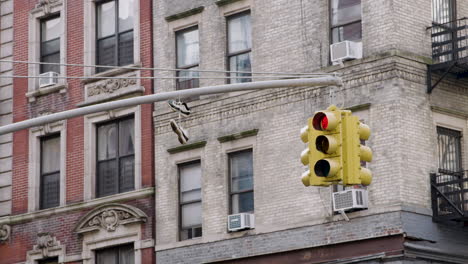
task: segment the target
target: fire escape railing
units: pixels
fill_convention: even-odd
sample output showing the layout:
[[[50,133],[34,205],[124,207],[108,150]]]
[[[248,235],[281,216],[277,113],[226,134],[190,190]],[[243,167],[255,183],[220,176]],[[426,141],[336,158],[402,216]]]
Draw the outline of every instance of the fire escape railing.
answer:
[[[428,94],[450,73],[457,75],[464,74],[468,71],[468,18],[462,18],[444,24],[440,24],[433,22],[433,26],[427,29],[431,29],[432,49],[432,56],[433,64],[428,66]],[[432,85],[432,72],[438,72],[440,75],[439,79]]]
[[[457,221],[468,221],[468,171],[462,171],[457,173],[447,172],[434,173],[430,174],[432,206],[433,212],[433,219],[436,221],[452,220]]]

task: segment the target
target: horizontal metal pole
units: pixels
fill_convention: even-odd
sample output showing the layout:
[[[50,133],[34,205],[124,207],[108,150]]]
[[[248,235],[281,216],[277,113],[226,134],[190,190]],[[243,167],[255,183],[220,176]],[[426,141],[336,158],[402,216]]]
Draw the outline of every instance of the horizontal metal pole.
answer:
[[[167,92],[142,96],[83,107],[52,114],[10,124],[0,127],[0,135],[9,133],[24,129],[47,124],[58,121],[86,115],[99,112],[112,110],[120,108],[127,107],[179,98],[181,99],[195,96],[242,91],[267,89],[293,87],[308,87],[317,86],[340,85],[342,82],[340,77],[328,76],[330,77],[307,78],[282,80],[264,81],[212,86]]]

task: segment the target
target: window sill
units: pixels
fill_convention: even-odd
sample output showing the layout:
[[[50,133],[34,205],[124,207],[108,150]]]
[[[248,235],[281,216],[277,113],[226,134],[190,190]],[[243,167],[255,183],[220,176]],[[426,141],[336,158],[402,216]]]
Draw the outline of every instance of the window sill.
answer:
[[[107,71],[88,76],[88,78],[82,80],[82,83],[86,84],[96,82],[102,80],[104,80],[104,78],[101,79],[100,77],[111,77],[127,73],[138,70],[141,66],[141,63],[135,63],[137,64],[133,64],[122,66],[120,67],[126,67],[124,68],[118,68],[107,70]]]
[[[53,93],[57,92],[61,93],[65,93],[67,89],[68,85],[66,84],[56,84],[58,85],[48,86],[43,88],[39,88],[36,90],[28,92],[25,94],[28,99],[29,102],[33,102],[37,100],[36,99],[37,97]]]
[[[8,217],[0,218],[0,225],[5,224],[15,224],[24,222],[28,222],[38,218],[44,218],[49,217],[53,215],[60,214],[64,214],[73,211],[88,209],[97,207],[103,204],[110,203],[116,203],[131,200],[139,199],[151,196],[154,194],[154,187],[150,187],[129,192],[122,193],[109,196],[93,199],[86,201],[70,204],[64,206],[46,209],[38,211],[30,212],[23,214],[17,215],[13,215]]]

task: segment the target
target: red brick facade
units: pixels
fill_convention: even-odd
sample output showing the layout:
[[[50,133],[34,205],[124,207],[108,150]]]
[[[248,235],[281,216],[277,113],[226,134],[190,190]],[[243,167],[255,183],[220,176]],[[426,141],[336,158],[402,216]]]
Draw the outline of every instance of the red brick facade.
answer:
[[[83,235],[76,233],[74,229],[79,219],[91,211],[92,207],[85,205],[91,201],[84,201],[84,159],[86,154],[84,147],[84,117],[79,117],[66,120],[66,182],[61,184],[66,190],[66,204],[63,208],[69,207],[86,209],[67,210],[44,215],[36,212],[28,212],[29,173],[30,135],[28,129],[14,133],[13,140],[12,213],[11,232],[10,239],[0,245],[0,264],[23,262],[27,261],[27,252],[33,250],[33,246],[37,244],[37,234],[46,232],[52,235],[65,247],[66,254],[65,263],[82,263]],[[30,119],[45,113],[52,113],[77,108],[79,103],[84,101],[84,82],[80,79],[68,79],[66,92],[55,92],[37,97],[34,102],[29,102],[26,93],[28,93],[28,78],[15,78],[13,85],[13,116],[14,122]],[[84,64],[85,29],[84,25],[85,1],[66,1],[66,11],[61,16],[66,18],[66,63],[75,64]],[[152,104],[141,107],[141,174],[134,177],[141,177],[141,189],[154,188]],[[32,0],[14,0],[14,59],[18,61],[28,61],[30,35],[28,31],[32,11],[40,1]],[[139,17],[141,67],[152,67],[152,4],[150,0],[138,0],[140,7]],[[154,197],[151,191],[134,199],[123,201],[116,195],[115,203],[123,203],[134,207],[144,212],[148,218],[141,225],[141,240],[151,241],[154,237]],[[141,263],[155,263],[154,245],[141,248]],[[85,67],[67,67],[67,76],[85,76]],[[14,75],[27,76],[29,65],[25,64],[14,64]],[[152,79],[143,79],[140,85],[144,87],[144,94],[150,94],[153,90]],[[152,71],[141,71],[141,76],[152,76]]]

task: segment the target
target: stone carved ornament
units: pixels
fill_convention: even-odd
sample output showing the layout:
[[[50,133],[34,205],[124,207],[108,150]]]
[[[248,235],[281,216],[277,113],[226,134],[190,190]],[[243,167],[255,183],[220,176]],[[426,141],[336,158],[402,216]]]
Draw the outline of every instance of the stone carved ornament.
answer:
[[[0,242],[2,242],[8,240],[11,232],[11,227],[8,225],[1,225],[0,228]]]
[[[92,231],[96,231],[100,229],[110,232],[115,231],[119,225],[124,225],[130,223],[141,222],[145,222],[147,218],[146,214],[138,208],[129,205],[119,204],[108,204],[96,208],[81,218],[75,228],[75,232],[79,233],[83,233]]]
[[[109,79],[101,83],[89,87],[87,91],[88,97],[95,96],[104,93],[110,94],[122,88],[128,87],[132,85],[136,85],[137,83],[136,79]],[[128,76],[131,77],[136,77],[135,75],[133,76]]]
[[[34,247],[35,250],[40,250],[42,251],[42,255],[46,257],[48,256],[49,249],[54,247],[59,246],[59,242],[57,242],[56,237],[52,236],[48,233],[38,233],[37,236],[36,244]]]
[[[36,9],[38,8],[42,8],[45,15],[50,14],[51,10],[51,4],[57,3],[58,2],[62,0],[39,0],[38,4],[36,4]]]

